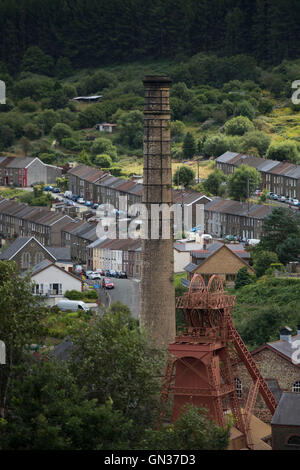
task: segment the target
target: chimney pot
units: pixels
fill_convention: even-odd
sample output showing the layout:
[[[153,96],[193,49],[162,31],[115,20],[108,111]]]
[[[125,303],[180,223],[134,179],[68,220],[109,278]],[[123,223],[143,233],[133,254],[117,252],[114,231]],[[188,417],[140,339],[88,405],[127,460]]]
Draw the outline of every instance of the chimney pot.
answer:
[[[292,340],[292,329],[290,327],[286,326],[280,330],[280,340],[291,342]]]

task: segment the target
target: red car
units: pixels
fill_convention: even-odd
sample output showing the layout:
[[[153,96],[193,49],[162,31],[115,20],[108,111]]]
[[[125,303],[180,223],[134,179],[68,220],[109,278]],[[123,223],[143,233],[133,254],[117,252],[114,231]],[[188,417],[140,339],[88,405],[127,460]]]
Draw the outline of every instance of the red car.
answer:
[[[102,282],[102,287],[106,288],[107,289],[112,289],[114,288],[114,284],[112,280],[108,278],[104,278]]]

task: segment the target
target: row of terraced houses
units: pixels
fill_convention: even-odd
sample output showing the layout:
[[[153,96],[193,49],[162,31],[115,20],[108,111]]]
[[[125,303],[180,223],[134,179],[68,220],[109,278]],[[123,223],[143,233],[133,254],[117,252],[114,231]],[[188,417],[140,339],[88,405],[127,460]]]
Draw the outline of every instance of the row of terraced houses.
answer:
[[[132,240],[111,240],[107,241],[99,240],[96,222],[86,220],[74,219],[67,214],[44,207],[33,207],[12,200],[0,199],[0,239],[13,240],[18,237],[33,236],[45,246],[55,246],[70,247],[72,260],[77,264],[83,264],[92,269],[100,262],[109,269],[115,269],[121,266],[132,276],[139,276],[140,252],[140,243]],[[195,191],[173,191],[173,203],[192,206],[193,226],[195,213],[198,205],[204,205],[204,231],[218,238],[228,235],[235,235],[241,238],[260,238],[264,218],[272,212],[272,206],[245,203],[217,198],[209,198]],[[120,195],[125,198],[127,206],[142,202],[142,184],[133,181],[115,177],[101,170],[81,165],[69,171],[70,191],[98,203],[109,203],[117,207]]]
[[[191,205],[192,209],[192,225],[196,224],[196,209],[199,204],[204,205],[205,223],[204,231],[217,237],[222,237],[228,235],[235,235],[241,238],[259,238],[262,231],[263,219],[271,213],[273,207],[257,204],[247,204],[236,201],[208,197],[195,191],[187,191],[173,190],[173,204]],[[126,180],[122,178],[113,176],[106,172],[83,165],[79,165],[68,172],[69,180],[69,190],[85,199],[101,204],[108,203],[113,205],[116,209],[120,209],[119,202],[121,195],[125,203],[123,209],[127,211],[130,205],[142,202],[142,193],[143,185],[130,180]]]
[[[231,174],[244,163],[260,172],[262,178],[261,189],[267,189],[271,192],[290,198],[296,198],[300,200],[300,165],[295,164],[288,162],[282,162],[233,152],[228,151],[217,158],[216,163],[217,168],[223,171],[227,175]]]

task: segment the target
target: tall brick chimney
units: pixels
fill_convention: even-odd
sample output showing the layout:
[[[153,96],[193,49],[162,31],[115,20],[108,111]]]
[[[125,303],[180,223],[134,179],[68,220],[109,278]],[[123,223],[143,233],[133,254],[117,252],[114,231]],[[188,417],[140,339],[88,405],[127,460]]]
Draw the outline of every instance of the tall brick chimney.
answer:
[[[148,211],[148,239],[143,239],[142,244],[141,293],[141,309],[140,313],[141,323],[154,339],[158,347],[166,349],[170,343],[174,341],[175,335],[175,295],[173,279],[174,271],[173,236],[173,226],[170,227],[170,239],[163,239],[161,229],[163,221],[162,215],[160,212],[159,229],[159,238],[155,239],[150,239],[151,219],[151,205],[167,204],[172,206],[172,180],[170,138],[170,110],[169,91],[171,83],[171,79],[167,77],[148,76],[144,78],[145,96],[144,123],[144,144],[143,201]]]

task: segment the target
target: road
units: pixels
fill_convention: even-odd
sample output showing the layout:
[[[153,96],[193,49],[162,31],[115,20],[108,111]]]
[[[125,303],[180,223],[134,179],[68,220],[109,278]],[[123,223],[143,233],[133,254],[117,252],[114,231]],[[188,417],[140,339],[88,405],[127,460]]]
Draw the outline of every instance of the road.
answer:
[[[103,289],[102,286],[99,290],[100,300],[100,310],[102,306],[108,307],[114,302],[119,301],[128,306],[130,309],[134,318],[139,318],[140,291],[140,282],[136,280],[132,279],[123,279],[111,278],[114,283],[114,289]],[[101,281],[88,281],[89,284],[100,284],[101,286]]]

